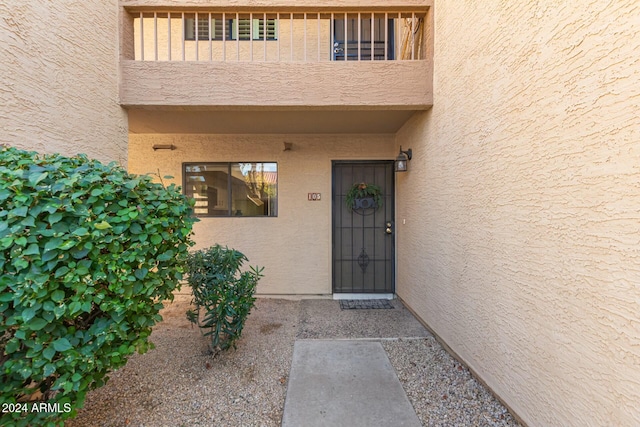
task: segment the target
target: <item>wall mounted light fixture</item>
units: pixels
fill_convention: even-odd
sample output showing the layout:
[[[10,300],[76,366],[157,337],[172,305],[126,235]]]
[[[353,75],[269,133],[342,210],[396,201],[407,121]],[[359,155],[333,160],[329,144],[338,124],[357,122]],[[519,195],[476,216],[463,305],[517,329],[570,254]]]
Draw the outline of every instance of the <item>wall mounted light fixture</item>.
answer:
[[[400,145],[400,152],[395,161],[395,172],[406,172],[408,169],[408,161],[410,161],[412,157],[412,150],[410,147],[407,151],[403,151]]]
[[[175,150],[176,148],[177,147],[172,144],[170,145],[166,145],[154,144],[152,148],[153,148],[154,151],[161,149]]]

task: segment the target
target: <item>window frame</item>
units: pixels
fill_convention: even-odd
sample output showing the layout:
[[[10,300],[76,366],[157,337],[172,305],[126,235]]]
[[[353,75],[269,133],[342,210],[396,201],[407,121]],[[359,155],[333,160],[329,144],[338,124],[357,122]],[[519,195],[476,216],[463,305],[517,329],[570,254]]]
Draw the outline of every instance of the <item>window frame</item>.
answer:
[[[279,32],[278,29],[278,20],[275,18],[266,18],[266,27],[264,17],[254,18],[251,23],[251,18],[239,18],[240,24],[240,28],[236,18],[229,18],[225,20],[212,17],[211,20],[213,31],[210,35],[208,13],[203,16],[198,15],[197,24],[195,17],[184,17],[184,27],[183,36],[185,41],[196,41],[196,33],[197,35],[197,41],[236,41],[240,36],[240,41],[277,41]],[[205,26],[206,34],[201,37],[200,30],[200,25]],[[269,31],[269,28],[273,22],[273,32]],[[265,27],[267,31],[265,39],[264,31]],[[263,31],[259,31],[262,25]],[[239,35],[241,27],[243,30]]]
[[[227,193],[226,202],[228,206],[226,214],[222,215],[203,214],[195,212],[195,205],[192,215],[199,218],[278,218],[278,201],[279,197],[278,190],[278,174],[279,166],[277,161],[244,161],[218,162],[205,161],[201,162],[182,162],[182,194],[190,198],[194,198],[193,195],[187,195],[187,176],[193,173],[187,173],[187,167],[192,166],[207,166],[226,167],[226,173],[228,178],[227,185]],[[242,164],[274,164],[276,169],[276,179],[275,183],[276,195],[274,199],[274,212],[272,215],[269,211],[266,215],[235,215],[233,212],[233,195],[232,168]],[[219,198],[218,193],[216,189],[216,202]]]

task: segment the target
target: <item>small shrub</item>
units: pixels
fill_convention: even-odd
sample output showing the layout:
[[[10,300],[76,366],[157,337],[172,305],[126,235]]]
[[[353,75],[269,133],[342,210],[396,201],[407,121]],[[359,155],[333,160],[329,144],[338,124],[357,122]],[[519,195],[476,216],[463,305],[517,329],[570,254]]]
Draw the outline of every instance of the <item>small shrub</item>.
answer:
[[[173,184],[167,188],[144,176],[133,176],[114,164],[106,165],[82,155],[70,158],[57,155],[44,155],[0,146],[0,402],[3,407],[23,410],[1,414],[0,425],[53,425],[74,415],[84,401],[87,391],[102,386],[107,380],[107,373],[125,364],[128,357],[136,351],[143,353],[152,346],[148,340],[152,326],[162,319],[159,314],[163,300],[172,298],[172,291],[179,285],[191,241],[190,236],[193,221],[190,203]],[[45,408],[54,412],[35,412],[33,402]]]
[[[249,271],[241,271],[242,263],[249,260],[241,252],[218,245],[190,254],[187,263],[188,282],[192,289],[196,311],[188,311],[187,316],[190,321],[207,330],[203,335],[211,337],[212,351],[225,350],[232,346],[236,346],[235,342],[239,339],[246,319],[256,300],[254,296],[257,284],[262,275],[263,268],[251,267]]]

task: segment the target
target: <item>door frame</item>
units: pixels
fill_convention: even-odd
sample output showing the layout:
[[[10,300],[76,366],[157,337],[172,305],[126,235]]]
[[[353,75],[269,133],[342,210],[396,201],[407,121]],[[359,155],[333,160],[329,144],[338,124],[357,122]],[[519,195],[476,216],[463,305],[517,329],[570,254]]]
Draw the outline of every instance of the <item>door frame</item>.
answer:
[[[396,248],[395,191],[396,179],[394,169],[394,160],[375,159],[371,160],[332,160],[331,171],[331,292],[334,299],[391,298],[395,297],[396,287],[396,279],[397,257]],[[391,213],[391,218],[389,219],[392,223],[393,231],[391,238],[391,253],[390,257],[391,265],[391,275],[390,292],[380,293],[350,293],[336,292],[335,265],[336,243],[336,235],[335,231],[336,223],[336,169],[336,165],[368,165],[366,164],[380,165],[384,165],[390,169],[392,174],[391,187],[389,193],[391,201],[390,205]]]

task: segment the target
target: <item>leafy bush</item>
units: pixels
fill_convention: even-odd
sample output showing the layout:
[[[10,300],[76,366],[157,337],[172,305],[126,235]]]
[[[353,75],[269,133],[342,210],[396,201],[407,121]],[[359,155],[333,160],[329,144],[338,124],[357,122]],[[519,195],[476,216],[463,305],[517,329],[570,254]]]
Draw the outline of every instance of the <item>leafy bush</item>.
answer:
[[[203,334],[211,337],[212,351],[225,350],[232,346],[236,347],[235,341],[240,338],[245,321],[254,305],[256,299],[254,296],[257,284],[262,275],[263,268],[255,267],[250,267],[250,271],[241,271],[242,263],[249,260],[241,252],[218,245],[190,254],[187,263],[188,282],[192,289],[196,310],[187,312],[188,319],[202,328],[209,330]]]
[[[0,425],[52,425],[72,416],[83,403],[88,390],[99,387],[107,381],[106,373],[125,364],[128,357],[136,351],[143,353],[153,346],[148,340],[153,325],[161,320],[159,313],[164,299],[172,299],[172,291],[179,285],[191,240],[190,235],[194,219],[191,215],[192,204],[172,185],[166,188],[145,176],[134,176],[113,164],[104,165],[83,155],[70,158],[57,155],[43,155],[0,146],[0,402],[3,408],[16,409],[13,413],[1,413]],[[35,412],[34,400],[45,403],[44,407],[54,413]]]

